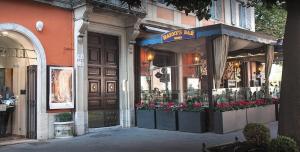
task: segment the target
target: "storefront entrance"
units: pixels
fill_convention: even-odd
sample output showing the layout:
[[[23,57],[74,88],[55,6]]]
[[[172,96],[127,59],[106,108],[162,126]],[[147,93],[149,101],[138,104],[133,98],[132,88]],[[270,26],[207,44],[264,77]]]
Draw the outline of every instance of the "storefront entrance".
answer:
[[[119,79],[118,77],[119,73],[119,45],[119,41],[118,37],[108,35],[100,34],[89,32],[88,35],[88,108],[89,128],[96,128],[114,126],[119,125],[119,83],[118,85]]]
[[[10,31],[0,31],[0,141],[4,141],[8,140],[24,138],[35,139],[37,138],[37,106],[37,57],[36,53],[31,44],[24,42],[23,36],[16,32]]]

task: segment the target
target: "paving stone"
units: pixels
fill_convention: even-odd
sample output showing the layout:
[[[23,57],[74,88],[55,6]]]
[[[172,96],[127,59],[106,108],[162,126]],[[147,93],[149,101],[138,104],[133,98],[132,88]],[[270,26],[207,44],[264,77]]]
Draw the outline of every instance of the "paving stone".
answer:
[[[241,131],[233,132],[225,134],[203,133],[187,133],[183,132],[136,128],[117,128],[115,129],[105,129],[82,136],[66,139],[57,139],[49,140],[40,144],[37,143],[33,144],[27,143],[4,146],[0,147],[0,152],[188,152],[199,152],[202,148],[202,143],[206,143],[207,147],[233,142],[237,136],[240,140],[244,140],[244,138]],[[271,137],[276,137],[278,125],[276,121],[267,125],[271,130]]]

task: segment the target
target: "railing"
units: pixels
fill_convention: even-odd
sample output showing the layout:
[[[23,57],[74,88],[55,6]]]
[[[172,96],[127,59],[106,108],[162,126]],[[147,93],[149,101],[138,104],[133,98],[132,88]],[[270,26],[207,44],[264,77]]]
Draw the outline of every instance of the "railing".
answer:
[[[218,103],[221,102],[229,102],[246,100],[250,101],[251,100],[255,100],[265,98],[265,91],[263,87],[250,87],[246,88],[228,88],[214,89],[212,92],[213,97],[213,101]],[[180,102],[180,97],[181,97],[180,90],[160,90],[156,89],[151,91],[147,90],[144,90],[140,92],[142,102],[147,102],[151,101],[156,102],[167,102],[171,101],[176,103]],[[188,90],[184,90],[182,94],[183,99],[182,103],[183,102],[191,100],[201,102],[205,105],[208,105],[209,100],[208,95],[208,90],[190,89]],[[271,86],[270,91],[271,89],[270,94],[272,98],[276,98],[279,99],[279,95],[280,93],[279,89],[277,89]]]
[[[266,95],[264,87],[248,87],[244,88],[228,88],[214,89],[213,92],[213,101],[216,102],[227,102],[232,101],[251,100],[255,100],[259,99],[266,98]],[[276,98],[279,99],[280,97],[280,92],[279,88],[271,87],[270,88],[270,94],[272,98]]]
[[[147,102],[151,101],[156,102],[167,102],[171,101],[176,103],[180,102],[181,99],[180,98],[181,95],[179,90],[151,90],[153,91],[143,90],[145,91],[141,91],[141,99],[143,102]],[[191,100],[199,102],[201,102],[206,105],[208,105],[208,91],[204,90],[194,89],[190,90],[184,90],[182,94],[183,99],[182,103],[183,102]]]

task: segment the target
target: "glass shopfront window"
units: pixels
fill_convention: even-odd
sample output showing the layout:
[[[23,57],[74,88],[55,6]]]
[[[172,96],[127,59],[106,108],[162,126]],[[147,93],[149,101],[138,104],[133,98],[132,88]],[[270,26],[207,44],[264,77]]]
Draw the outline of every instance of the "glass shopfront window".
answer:
[[[197,51],[182,53],[164,51],[150,50],[142,47],[140,54],[140,85],[141,95],[140,97],[142,102],[176,102],[174,103],[185,102],[190,100],[202,102],[208,102],[207,95],[207,77],[206,60],[204,52]]]

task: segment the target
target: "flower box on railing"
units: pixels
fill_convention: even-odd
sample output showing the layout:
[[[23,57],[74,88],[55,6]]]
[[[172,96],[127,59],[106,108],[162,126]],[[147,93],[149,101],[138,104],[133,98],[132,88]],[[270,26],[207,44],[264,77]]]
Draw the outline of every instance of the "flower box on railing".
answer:
[[[155,129],[156,127],[155,117],[156,111],[154,109],[150,109],[146,110],[137,109],[136,114],[137,123],[137,127],[142,128]]]

